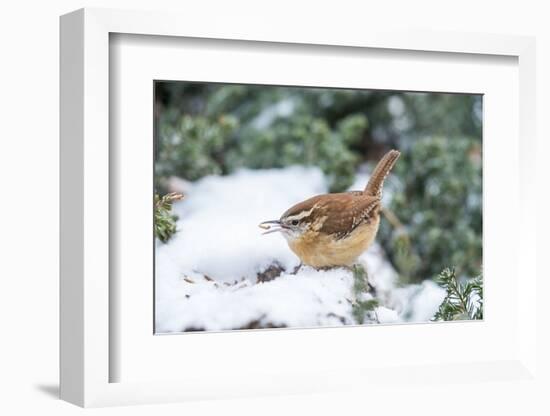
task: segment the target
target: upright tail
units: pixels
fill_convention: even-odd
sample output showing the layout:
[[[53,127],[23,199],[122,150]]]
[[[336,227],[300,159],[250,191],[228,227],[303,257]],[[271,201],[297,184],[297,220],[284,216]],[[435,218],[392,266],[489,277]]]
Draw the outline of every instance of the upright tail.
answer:
[[[396,150],[391,150],[383,156],[383,157],[378,163],[374,170],[364,191],[365,194],[373,196],[380,197],[385,179],[393,167],[400,155],[400,152]]]

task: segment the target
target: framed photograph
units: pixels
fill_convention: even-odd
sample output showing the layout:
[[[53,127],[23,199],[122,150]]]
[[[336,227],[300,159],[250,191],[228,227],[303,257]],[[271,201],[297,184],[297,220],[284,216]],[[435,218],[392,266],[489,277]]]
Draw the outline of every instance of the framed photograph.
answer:
[[[535,308],[534,217],[522,214],[531,210],[529,173],[535,158],[529,147],[534,143],[534,39],[501,35],[366,32],[328,36],[319,26],[304,36],[297,28],[251,27],[236,35],[230,25],[204,26],[199,19],[182,26],[180,17],[171,14],[85,9],[61,17],[61,398],[84,407],[351,389],[393,380],[418,385],[449,381],[523,380],[534,376],[535,324],[529,319]],[[510,227],[510,218],[515,218],[520,226]]]
[[[157,80],[154,84],[155,106],[155,207],[155,333],[274,328],[292,328],[483,319],[482,238],[482,94],[476,94],[236,84]]]

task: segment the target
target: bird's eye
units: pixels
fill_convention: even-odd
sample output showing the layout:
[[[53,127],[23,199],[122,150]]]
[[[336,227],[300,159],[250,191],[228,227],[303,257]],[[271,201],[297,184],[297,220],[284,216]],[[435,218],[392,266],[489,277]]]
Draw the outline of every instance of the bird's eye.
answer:
[[[293,220],[292,219],[291,224],[295,226],[298,225],[299,220],[298,222],[298,220]]]

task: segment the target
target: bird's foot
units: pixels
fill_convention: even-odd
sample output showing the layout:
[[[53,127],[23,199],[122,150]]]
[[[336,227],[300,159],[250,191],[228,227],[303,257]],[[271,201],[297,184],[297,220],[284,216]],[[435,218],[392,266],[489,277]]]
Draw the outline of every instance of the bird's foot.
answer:
[[[295,267],[292,272],[291,272],[288,274],[296,275],[301,269],[303,265],[303,263],[301,263]]]

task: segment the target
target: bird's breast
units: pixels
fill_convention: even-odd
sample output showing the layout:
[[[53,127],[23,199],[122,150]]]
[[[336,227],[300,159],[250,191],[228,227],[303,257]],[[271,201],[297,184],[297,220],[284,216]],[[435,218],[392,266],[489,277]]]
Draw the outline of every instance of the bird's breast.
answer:
[[[375,238],[379,224],[379,216],[377,215],[369,221],[356,227],[350,234],[342,238],[337,238],[332,234],[327,234],[320,231],[309,231],[298,237],[288,241],[289,246],[296,255],[300,258],[303,263],[316,268],[340,266],[347,266],[352,264],[372,243]]]

